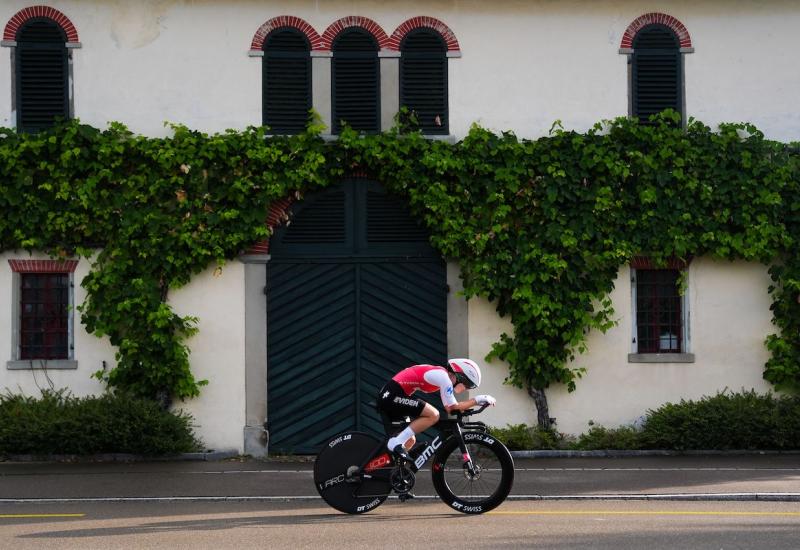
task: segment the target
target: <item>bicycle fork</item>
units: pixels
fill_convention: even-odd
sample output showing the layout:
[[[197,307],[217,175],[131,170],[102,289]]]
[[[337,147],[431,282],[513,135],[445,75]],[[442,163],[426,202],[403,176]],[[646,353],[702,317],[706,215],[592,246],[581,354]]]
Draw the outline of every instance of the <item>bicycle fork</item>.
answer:
[[[463,433],[460,426],[456,426],[456,433],[458,438],[460,451],[461,451],[463,460],[463,468],[465,472],[470,478],[474,478],[477,474],[474,463],[464,440]]]

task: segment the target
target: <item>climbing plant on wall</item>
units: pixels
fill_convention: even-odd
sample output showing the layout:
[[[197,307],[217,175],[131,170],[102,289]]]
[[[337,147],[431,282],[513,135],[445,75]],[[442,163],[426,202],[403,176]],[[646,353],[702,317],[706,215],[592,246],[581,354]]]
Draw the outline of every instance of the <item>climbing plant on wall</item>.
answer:
[[[147,396],[165,392],[181,398],[196,396],[202,383],[192,376],[186,339],[196,331],[196,319],[176,315],[169,306],[168,293],[214,263],[220,266],[270,234],[264,222],[271,202],[290,196],[299,197],[363,170],[405,199],[430,229],[434,246],[460,263],[467,297],[482,296],[495,301],[499,313],[512,319],[514,334],[504,334],[491,352],[509,364],[508,382],[535,394],[554,384],[566,384],[571,391],[582,372],[575,355],[584,350],[587,331],[608,329],[615,321],[609,295],[620,266],[636,255],[648,255],[656,262],[702,255],[762,262],[770,266],[775,333],[766,340],[771,354],[763,375],[780,390],[800,389],[800,258],[796,253],[800,231],[800,159],[791,147],[768,139],[750,124],[724,124],[715,131],[695,120],[682,130],[669,112],[648,126],[624,118],[599,124],[587,132],[566,131],[556,125],[548,136],[531,141],[474,127],[458,144],[429,140],[417,133],[396,131],[364,137],[346,128],[335,142],[322,141],[317,126],[298,136],[270,137],[262,127],[209,135],[175,125],[169,138],[138,137],[117,123],[103,131],[75,122],[33,136],[0,129],[0,249],[44,250],[56,256],[81,255],[91,259],[92,270],[82,283],[89,297],[80,307],[82,321],[91,334],[107,335],[118,350],[116,367],[106,375],[108,384]]]

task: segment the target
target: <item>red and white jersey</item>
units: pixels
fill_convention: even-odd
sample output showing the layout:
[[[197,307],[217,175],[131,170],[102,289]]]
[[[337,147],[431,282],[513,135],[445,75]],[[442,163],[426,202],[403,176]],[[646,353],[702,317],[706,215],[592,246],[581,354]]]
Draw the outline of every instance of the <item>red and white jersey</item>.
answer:
[[[426,393],[440,392],[442,402],[446,406],[456,405],[457,401],[454,395],[454,389],[447,370],[441,366],[427,365],[415,365],[401,371],[392,378],[400,385],[405,393],[409,396],[416,391],[420,391]]]

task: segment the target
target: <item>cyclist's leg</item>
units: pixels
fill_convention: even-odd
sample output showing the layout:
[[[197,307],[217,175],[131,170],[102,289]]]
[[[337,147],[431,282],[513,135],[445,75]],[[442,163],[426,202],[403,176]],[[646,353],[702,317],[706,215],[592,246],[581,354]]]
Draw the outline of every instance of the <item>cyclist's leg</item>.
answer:
[[[424,408],[419,416],[410,423],[409,428],[413,431],[414,435],[405,443],[405,447],[410,450],[416,442],[416,434],[423,432],[438,422],[440,414],[438,410],[429,403],[425,403]]]
[[[392,434],[386,446],[393,451],[400,445],[404,445],[419,432],[413,428],[416,426],[430,426],[438,420],[438,411],[424,401],[412,397],[406,394],[397,382],[390,380],[379,394],[376,404],[382,415],[391,420],[401,420],[408,417],[413,419],[412,423],[398,434]],[[432,415],[437,415],[432,420]]]

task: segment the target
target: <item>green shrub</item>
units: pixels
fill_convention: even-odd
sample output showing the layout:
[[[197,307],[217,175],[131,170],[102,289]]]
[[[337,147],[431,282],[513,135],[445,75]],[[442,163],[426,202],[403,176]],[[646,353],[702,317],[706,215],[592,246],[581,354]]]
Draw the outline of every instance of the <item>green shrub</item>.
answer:
[[[524,424],[518,424],[514,425],[508,424],[505,428],[493,427],[490,428],[490,433],[504,444],[510,450],[524,450],[533,449],[533,445],[532,428]]]
[[[502,442],[511,450],[554,449],[559,449],[564,448],[570,443],[565,435],[553,430],[543,430],[537,427],[529,426],[522,424],[508,425],[504,428],[494,427],[490,427],[490,433],[495,437]]]
[[[642,448],[640,437],[641,431],[632,426],[624,426],[616,428],[606,428],[602,426],[591,426],[588,432],[580,435],[577,441],[572,447],[577,450],[605,450],[609,449],[618,450],[633,450]]]
[[[611,428],[593,425],[575,441],[555,431],[545,431],[523,424],[509,425],[505,428],[491,428],[491,433],[507,445],[510,450],[551,449],[600,450],[606,449],[621,450],[652,449],[685,450],[800,450],[800,396],[775,396],[771,394],[760,395],[754,391],[735,393],[725,391],[696,401],[682,400],[678,403],[669,403],[647,413],[641,429],[634,426]]]
[[[0,395],[0,455],[17,454],[65,454],[86,455],[102,453],[130,453],[144,455],[160,455],[196,451],[201,447],[193,433],[191,416],[182,412],[175,414],[164,410],[155,402],[122,394],[106,394],[101,396],[77,398],[62,391],[44,391],[41,398],[10,394]]]
[[[698,401],[685,401],[675,404],[666,404],[655,410],[648,411],[641,436],[642,443],[646,448],[683,450],[688,449],[744,450],[763,449],[785,450],[790,449],[800,449],[800,397],[776,397],[771,394],[761,395],[752,390],[739,393],[721,392],[714,396],[702,398]]]

